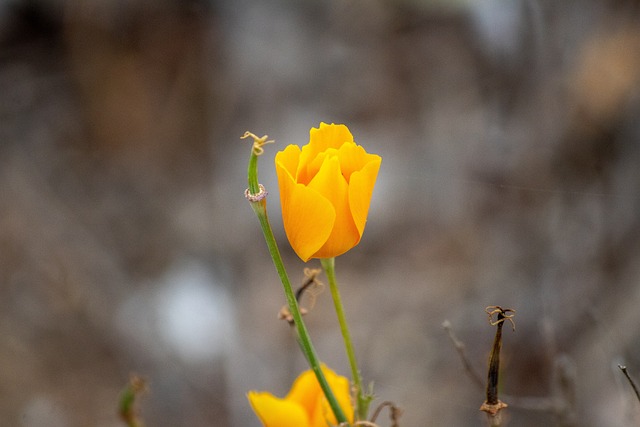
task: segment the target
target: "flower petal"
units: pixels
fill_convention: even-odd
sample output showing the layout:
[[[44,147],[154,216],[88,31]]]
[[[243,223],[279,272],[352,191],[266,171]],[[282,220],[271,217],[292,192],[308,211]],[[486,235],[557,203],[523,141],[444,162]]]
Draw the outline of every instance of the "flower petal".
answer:
[[[349,203],[353,220],[358,231],[360,238],[364,231],[370,205],[371,197],[381,163],[382,160],[380,156],[368,154],[369,162],[359,171],[352,172],[349,187]]]
[[[353,420],[354,410],[350,392],[351,388],[349,379],[337,374],[329,368],[323,367],[323,371],[329,385],[335,396],[337,401],[348,421],[352,424]],[[337,421],[324,395],[321,400],[322,402],[322,415],[321,419],[316,415],[315,419],[310,420],[313,427],[325,427],[328,421],[330,425],[338,425]]]
[[[339,149],[345,142],[353,142],[353,136],[347,127],[342,124],[328,124],[321,122],[318,128],[311,128],[309,143],[302,148],[300,159],[300,169],[303,171],[297,176],[297,181],[306,184],[312,179],[318,169],[318,166],[309,168],[312,164],[318,155],[330,149]]]
[[[308,414],[312,414],[316,407],[317,402],[320,397],[322,392],[315,374],[312,370],[307,370],[299,375],[297,379],[294,382],[291,389],[286,397],[287,400],[294,402],[303,407]],[[326,374],[325,370],[322,371]]]
[[[315,153],[325,151],[330,148],[339,149],[342,144],[346,142],[353,142],[354,140],[353,136],[345,124],[328,124],[321,122],[318,128],[311,128],[309,145],[314,149]]]
[[[248,399],[254,411],[262,422],[265,427],[310,427],[310,422],[309,417],[302,406],[292,401],[278,398],[267,392],[258,392],[252,391],[248,393]]]
[[[379,156],[367,153],[363,147],[355,144],[356,143],[344,143],[338,151],[338,156],[340,160],[341,170],[343,175],[348,182],[350,182],[350,177],[353,172],[361,170],[365,165],[379,157]]]
[[[297,172],[299,162],[300,152],[300,148],[296,145],[288,145],[284,150],[277,153],[275,159],[276,166],[279,162],[285,170],[287,170],[292,177],[295,177]]]
[[[340,170],[340,162],[337,156],[327,156],[319,171],[310,183],[308,187],[315,190],[326,198],[335,210],[335,220],[330,234],[322,247],[312,255],[315,258],[331,258],[342,254],[350,249],[358,243],[360,235],[354,222],[349,204],[349,188],[347,183]]]
[[[278,178],[282,213],[285,232],[292,247],[298,256],[305,262],[309,260],[313,254],[323,246],[329,237],[335,221],[336,215],[335,210],[329,201],[315,190],[295,182],[293,176],[289,173],[286,163],[281,159],[286,159],[284,155],[280,156],[281,152],[276,157],[276,170]]]

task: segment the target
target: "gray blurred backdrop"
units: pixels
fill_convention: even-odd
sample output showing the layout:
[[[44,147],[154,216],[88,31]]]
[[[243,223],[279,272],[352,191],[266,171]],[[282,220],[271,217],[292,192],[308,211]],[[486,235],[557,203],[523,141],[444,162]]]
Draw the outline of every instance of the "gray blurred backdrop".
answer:
[[[442,323],[448,320],[473,369],[484,375],[495,328],[488,324],[484,308],[496,304],[516,310],[516,332],[504,328],[502,391],[508,404],[508,425],[614,427],[640,424],[640,406],[617,366],[622,363],[640,381],[640,2],[628,0],[272,0],[3,0],[0,9],[0,425],[32,427],[122,427],[116,413],[117,398],[132,371],[146,377],[150,386],[139,407],[148,426],[259,427],[246,400],[248,389],[269,390],[282,397],[305,364],[287,324],[276,319],[285,299],[253,213],[243,196],[250,142],[238,139],[247,130],[276,139],[261,160],[260,178],[270,191],[268,210],[293,282],[301,284],[305,265],[289,249],[282,228],[272,156],[288,144],[306,144],[310,128],[322,121],[348,124],[358,143],[384,158],[362,244],[337,260],[338,276],[365,382],[374,381],[379,403],[390,399],[403,408],[402,427],[486,425],[478,409],[485,397],[464,367]],[[349,371],[328,292],[323,293],[306,319],[320,357],[342,375]]]

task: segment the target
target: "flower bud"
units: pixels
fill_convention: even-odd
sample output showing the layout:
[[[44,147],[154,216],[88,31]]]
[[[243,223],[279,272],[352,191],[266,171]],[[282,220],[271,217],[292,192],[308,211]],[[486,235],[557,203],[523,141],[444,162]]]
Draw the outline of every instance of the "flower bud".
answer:
[[[311,128],[309,143],[301,148],[295,145],[290,145],[276,155],[275,160],[285,232],[296,254],[305,262],[312,258],[330,258],[343,254],[358,244],[364,231],[373,190],[382,159],[377,155],[368,153],[360,146],[355,143],[352,135],[345,125],[320,123],[319,128]]]

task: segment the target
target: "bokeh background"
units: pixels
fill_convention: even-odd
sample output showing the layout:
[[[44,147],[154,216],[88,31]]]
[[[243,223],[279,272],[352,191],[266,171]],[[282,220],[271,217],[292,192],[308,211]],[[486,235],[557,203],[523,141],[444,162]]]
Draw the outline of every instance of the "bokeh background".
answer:
[[[247,130],[275,139],[261,160],[261,181],[270,191],[269,212],[293,281],[301,284],[305,265],[292,253],[283,234],[272,158],[286,144],[306,144],[309,130],[321,121],[348,124],[358,143],[384,158],[361,245],[337,260],[338,275],[364,379],[375,383],[377,402],[392,400],[404,409],[401,426],[483,426],[483,393],[464,366],[442,322],[448,321],[472,368],[483,377],[494,332],[483,310],[491,304],[516,309],[516,330],[504,329],[502,389],[509,404],[507,426],[636,426],[640,421],[640,406],[617,365],[622,364],[640,382],[640,2],[628,0],[304,0],[3,0],[0,7],[0,425],[32,427],[122,427],[116,412],[118,396],[133,371],[147,378],[149,389],[139,407],[148,426],[260,426],[245,398],[248,389],[268,390],[282,396],[305,365],[287,323],[276,320],[284,298],[255,217],[243,196],[250,142],[238,139]],[[306,318],[320,357],[339,373],[349,373],[329,295],[324,292]],[[384,413],[378,423],[389,425]]]

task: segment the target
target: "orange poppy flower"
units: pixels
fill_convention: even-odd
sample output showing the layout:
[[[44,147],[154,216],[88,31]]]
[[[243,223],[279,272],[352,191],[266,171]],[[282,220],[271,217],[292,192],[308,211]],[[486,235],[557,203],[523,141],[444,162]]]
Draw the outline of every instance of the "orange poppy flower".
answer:
[[[320,123],[319,128],[311,128],[309,143],[301,148],[295,145],[290,145],[276,155],[275,160],[285,232],[294,251],[305,262],[312,258],[330,258],[343,254],[358,244],[364,231],[373,190],[382,160],[380,156],[368,153],[360,146],[355,143],[352,135],[345,125]]]

